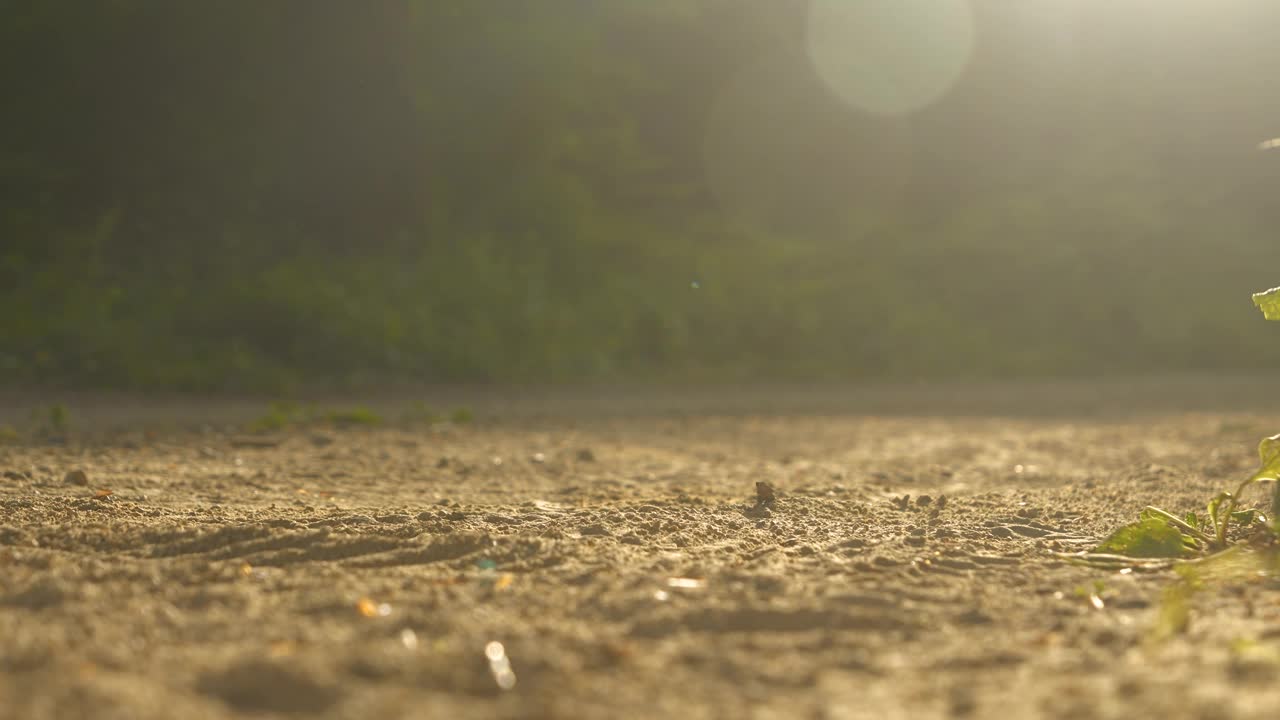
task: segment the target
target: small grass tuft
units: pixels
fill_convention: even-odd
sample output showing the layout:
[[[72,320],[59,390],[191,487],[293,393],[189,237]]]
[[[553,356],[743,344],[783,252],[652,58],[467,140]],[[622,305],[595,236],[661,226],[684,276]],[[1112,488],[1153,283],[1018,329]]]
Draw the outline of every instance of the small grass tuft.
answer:
[[[450,422],[457,424],[468,424],[474,421],[474,415],[471,409],[464,407],[455,407],[450,414]]]

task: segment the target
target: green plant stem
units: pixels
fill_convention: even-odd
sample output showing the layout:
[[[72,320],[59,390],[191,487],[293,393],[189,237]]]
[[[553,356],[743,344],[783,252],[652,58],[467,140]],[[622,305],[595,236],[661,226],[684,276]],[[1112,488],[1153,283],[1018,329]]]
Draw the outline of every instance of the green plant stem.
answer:
[[[1261,480],[1272,478],[1262,476],[1258,473],[1241,483],[1234,493],[1227,493],[1228,505],[1220,523],[1215,520],[1215,525],[1217,529],[1217,543],[1219,547],[1226,547],[1227,530],[1234,512],[1237,506],[1239,497],[1248,486]]]
[[[1232,546],[1219,552],[1195,558],[1187,559],[1183,559],[1176,561],[1176,566],[1193,565],[1197,565],[1225,559],[1233,556],[1243,551],[1241,547],[1237,546]]]
[[[1213,542],[1213,538],[1191,525],[1162,509],[1152,506],[1148,506],[1144,509],[1159,515],[1168,522],[1199,541],[1210,546]]]
[[[1172,559],[1146,559],[1108,553],[1078,552],[1074,553],[1054,552],[1054,556],[1072,563],[1102,569],[1111,569],[1132,568],[1142,570],[1161,570],[1171,568],[1184,561]]]

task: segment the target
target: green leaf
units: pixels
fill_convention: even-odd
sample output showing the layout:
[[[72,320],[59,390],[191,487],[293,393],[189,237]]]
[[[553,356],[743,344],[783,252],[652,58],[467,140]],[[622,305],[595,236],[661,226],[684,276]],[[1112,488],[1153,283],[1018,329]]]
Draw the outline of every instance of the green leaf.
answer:
[[[1194,511],[1189,511],[1183,519],[1188,525],[1202,531],[1206,528],[1203,523]]]
[[[1254,475],[1255,480],[1272,479],[1270,480],[1280,479],[1280,435],[1275,435],[1263,439],[1260,443],[1258,450],[1262,467]]]
[[[1093,552],[1123,555],[1138,558],[1176,558],[1188,554],[1188,549],[1184,544],[1184,538],[1181,532],[1160,518],[1150,516],[1138,522],[1128,525],[1117,530],[1099,545]]]
[[[1233,512],[1231,516],[1234,523],[1242,527],[1247,526],[1253,523],[1257,516],[1257,511],[1252,508],[1247,510],[1241,510]]]
[[[1253,301],[1263,313],[1266,319],[1271,320],[1280,320],[1280,286],[1260,293],[1252,294]]]

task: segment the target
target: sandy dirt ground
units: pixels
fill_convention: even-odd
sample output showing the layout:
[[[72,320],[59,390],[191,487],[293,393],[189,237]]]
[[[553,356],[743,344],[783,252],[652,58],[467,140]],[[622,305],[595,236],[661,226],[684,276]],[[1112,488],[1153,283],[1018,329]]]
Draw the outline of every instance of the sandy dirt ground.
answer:
[[[475,394],[476,422],[457,425],[397,421],[389,398],[382,427],[304,426],[251,435],[242,428],[265,404],[70,397],[73,429],[68,438],[9,437],[0,452],[0,718],[862,718],[1274,718],[1280,703],[1280,581],[1265,573],[1208,584],[1192,598],[1186,632],[1162,640],[1155,631],[1174,571],[1082,568],[1060,556],[1092,545],[1151,503],[1184,513],[1253,469],[1257,439],[1280,430],[1280,415],[1264,410],[1276,387],[1208,381],[1196,384],[1096,384],[758,393]],[[10,416],[24,418],[29,396],[9,399]],[[758,481],[774,489],[773,502],[760,503]]]

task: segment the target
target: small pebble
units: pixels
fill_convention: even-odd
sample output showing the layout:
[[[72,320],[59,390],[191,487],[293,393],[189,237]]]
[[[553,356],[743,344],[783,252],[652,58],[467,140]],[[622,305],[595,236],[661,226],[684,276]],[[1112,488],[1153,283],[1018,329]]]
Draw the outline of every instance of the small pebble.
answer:
[[[769,483],[761,481],[756,481],[755,486],[757,497],[757,504],[762,506],[770,504],[774,502],[776,498],[776,494],[774,489]]]
[[[89,485],[89,480],[86,473],[82,470],[77,470],[69,471],[64,477],[64,482],[67,484],[84,487]]]

